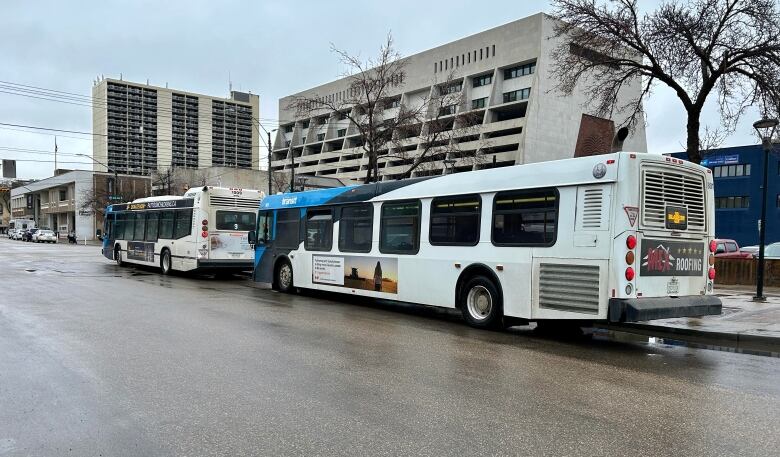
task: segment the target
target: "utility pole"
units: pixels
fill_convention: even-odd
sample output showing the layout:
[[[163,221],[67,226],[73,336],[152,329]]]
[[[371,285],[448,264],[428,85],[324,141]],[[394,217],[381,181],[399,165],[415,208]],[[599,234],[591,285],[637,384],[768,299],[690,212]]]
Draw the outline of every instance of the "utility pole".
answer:
[[[268,176],[268,195],[272,195],[273,191],[272,190],[272,175],[271,164],[272,160],[271,155],[272,148],[271,141],[271,132],[267,130],[267,137],[268,141],[267,146],[267,164],[268,168],[267,172]]]

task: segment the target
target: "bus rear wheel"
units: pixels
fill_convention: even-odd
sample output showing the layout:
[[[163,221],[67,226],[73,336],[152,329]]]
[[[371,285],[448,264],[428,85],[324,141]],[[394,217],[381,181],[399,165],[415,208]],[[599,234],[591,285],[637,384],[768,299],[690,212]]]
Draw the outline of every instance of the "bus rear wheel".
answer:
[[[502,326],[503,316],[502,298],[494,282],[483,276],[474,276],[466,282],[462,290],[459,305],[465,321],[470,325],[477,328],[492,329],[500,328]]]
[[[279,291],[287,293],[292,292],[293,288],[293,270],[291,265],[289,261],[283,259],[279,264],[276,270],[275,279],[275,283]]]
[[[160,263],[161,273],[164,275],[170,275],[172,268],[170,251],[167,249],[163,249],[161,253],[160,259]]]
[[[121,249],[119,245],[117,245],[114,249],[114,259],[116,263],[116,265],[120,267],[124,264],[121,257]]]

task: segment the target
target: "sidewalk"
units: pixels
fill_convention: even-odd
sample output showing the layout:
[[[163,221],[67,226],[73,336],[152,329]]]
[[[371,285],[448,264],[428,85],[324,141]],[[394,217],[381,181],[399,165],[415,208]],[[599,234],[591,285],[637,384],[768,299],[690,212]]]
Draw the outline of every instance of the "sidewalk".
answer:
[[[716,288],[716,295],[721,298],[723,305],[722,314],[718,316],[705,316],[697,318],[677,318],[657,320],[647,322],[605,326],[618,331],[624,328],[628,332],[703,344],[730,347],[741,350],[776,354],[780,354],[780,288],[765,288],[764,294],[767,298],[766,303],[752,301],[755,291],[755,287],[737,286],[723,286]]]

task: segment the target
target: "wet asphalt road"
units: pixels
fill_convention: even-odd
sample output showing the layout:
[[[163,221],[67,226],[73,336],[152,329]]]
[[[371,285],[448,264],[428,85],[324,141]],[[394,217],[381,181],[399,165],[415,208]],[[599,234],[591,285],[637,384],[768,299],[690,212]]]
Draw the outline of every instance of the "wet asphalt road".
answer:
[[[545,338],[523,329],[498,333],[470,329],[451,314],[414,307],[357,300],[340,303],[338,298],[278,294],[243,279],[163,277],[152,271],[117,267],[99,255],[98,246],[38,245],[1,239],[0,260],[3,278],[0,296],[0,456],[249,455],[780,455],[780,359],[691,348],[623,342]]]

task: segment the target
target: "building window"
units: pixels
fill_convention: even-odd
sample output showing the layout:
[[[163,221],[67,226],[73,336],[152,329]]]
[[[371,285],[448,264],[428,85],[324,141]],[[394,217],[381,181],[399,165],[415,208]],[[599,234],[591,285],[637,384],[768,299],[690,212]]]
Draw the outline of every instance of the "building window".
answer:
[[[66,201],[67,199],[67,190],[65,189],[60,189],[59,192],[59,201]]]
[[[489,85],[492,83],[492,74],[486,74],[488,75],[484,75],[473,78],[473,87],[479,87]]]
[[[749,208],[750,200],[750,196],[727,196],[723,197],[715,197],[715,209],[740,209]]]
[[[306,221],[306,236],[304,240],[304,246],[307,251],[330,251],[332,247],[332,230],[333,222],[332,211],[329,209],[320,209],[318,210],[308,210]]]
[[[492,45],[492,56],[495,57],[495,45]]]
[[[390,101],[389,102],[387,108],[390,109],[396,108],[400,107],[400,99],[397,98]]]
[[[479,239],[479,232],[481,200],[478,194],[465,196],[434,198],[431,204],[430,239],[431,245],[464,245],[473,246],[477,244]]]
[[[535,72],[536,62],[533,62],[528,64],[518,66],[510,68],[504,70],[504,79],[506,80],[516,78],[521,76],[533,74]]]
[[[495,195],[492,226],[492,242],[497,245],[520,246],[551,246],[555,243],[557,230],[558,192],[553,188],[500,192]]]
[[[483,56],[483,51],[480,47],[479,52],[479,60],[482,60]]]
[[[382,204],[380,223],[380,235],[379,250],[383,253],[410,254],[416,254],[419,249],[420,218],[421,206],[420,201],[407,201],[405,202],[391,202]]]
[[[441,86],[440,90],[442,95],[457,93],[461,91],[462,89],[462,84],[460,83],[456,83],[454,84],[447,85],[445,86]]]
[[[337,132],[337,137],[342,137],[346,136],[346,129],[338,129]]]
[[[487,97],[483,97],[485,98],[481,98],[472,100],[472,109],[479,109],[484,108],[486,107]]]
[[[285,125],[283,128],[285,133],[289,133],[293,131],[294,126],[292,125]]]
[[[490,48],[489,47],[485,47],[485,58],[489,58],[490,57],[489,50]]]
[[[751,164],[736,164],[734,165],[729,165],[717,166],[713,167],[713,175],[715,178],[724,177],[733,177],[750,176],[751,172]]]
[[[341,208],[341,218],[339,222],[339,250],[343,252],[361,252],[366,253],[371,251],[373,223],[373,204],[364,204],[362,205],[349,206]]]
[[[439,115],[442,116],[454,115],[455,114],[457,109],[457,104],[452,104],[454,105],[451,105],[440,107],[439,111]]]
[[[503,95],[503,103],[513,102],[516,101],[528,99],[530,95],[530,88],[522,89],[505,93]]]
[[[460,59],[459,61],[460,56],[456,56],[455,61],[456,67],[459,67],[460,63]]]
[[[437,71],[437,65],[438,64],[434,63],[434,73],[438,72]]]

